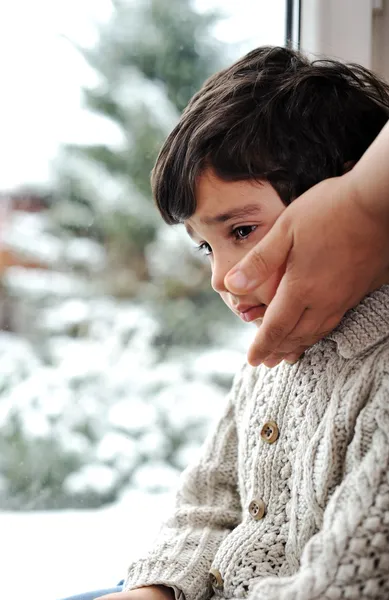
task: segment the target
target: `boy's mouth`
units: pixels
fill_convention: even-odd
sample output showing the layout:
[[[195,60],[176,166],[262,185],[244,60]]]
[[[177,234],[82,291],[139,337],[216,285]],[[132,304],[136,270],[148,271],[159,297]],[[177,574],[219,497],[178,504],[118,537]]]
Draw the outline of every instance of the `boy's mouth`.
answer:
[[[251,322],[263,317],[265,313],[267,307],[265,304],[251,305],[238,304],[235,308],[235,310],[241,319],[246,322]]]

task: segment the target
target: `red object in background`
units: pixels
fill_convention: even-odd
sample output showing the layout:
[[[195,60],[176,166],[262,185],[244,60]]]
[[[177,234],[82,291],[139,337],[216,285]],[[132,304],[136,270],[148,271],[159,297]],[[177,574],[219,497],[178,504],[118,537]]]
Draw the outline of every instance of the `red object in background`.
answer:
[[[3,233],[14,211],[20,211],[32,213],[40,212],[47,209],[50,204],[51,196],[39,195],[38,193],[26,192],[13,193],[0,193],[0,278],[9,267],[16,266],[21,266],[25,268],[45,268],[45,265],[40,264],[18,255],[13,251],[5,246],[3,242]]]

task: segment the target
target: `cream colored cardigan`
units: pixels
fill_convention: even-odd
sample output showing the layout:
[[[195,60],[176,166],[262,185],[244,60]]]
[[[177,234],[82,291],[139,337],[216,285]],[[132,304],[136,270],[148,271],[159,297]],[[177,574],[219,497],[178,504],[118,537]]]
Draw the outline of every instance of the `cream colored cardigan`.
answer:
[[[124,590],[158,583],[174,587],[177,596],[184,594],[185,600],[201,600],[216,596],[233,599],[246,597],[250,600],[389,599],[389,285],[366,297],[356,309],[349,311],[337,329],[306,352],[304,357],[294,366],[283,364],[274,369],[245,367],[236,378],[222,417],[204,445],[201,460],[184,471],[174,509],[147,557],[130,566]]]

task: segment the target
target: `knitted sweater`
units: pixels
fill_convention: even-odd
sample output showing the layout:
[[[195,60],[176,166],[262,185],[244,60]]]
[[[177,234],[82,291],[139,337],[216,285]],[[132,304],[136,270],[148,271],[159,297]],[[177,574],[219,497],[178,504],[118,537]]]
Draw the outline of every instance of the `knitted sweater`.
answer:
[[[245,367],[236,377],[222,417],[204,444],[201,458],[183,472],[175,507],[147,557],[130,566],[124,590],[154,584],[171,586],[187,600],[204,600],[216,596],[228,599],[246,598],[250,600],[389,599],[389,285],[368,296],[356,309],[348,312],[336,330],[315,345],[293,366],[282,364],[274,369]]]

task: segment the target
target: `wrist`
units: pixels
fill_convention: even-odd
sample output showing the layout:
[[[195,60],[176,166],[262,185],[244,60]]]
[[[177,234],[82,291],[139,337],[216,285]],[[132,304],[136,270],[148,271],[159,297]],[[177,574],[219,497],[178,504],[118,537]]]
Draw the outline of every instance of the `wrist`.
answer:
[[[166,600],[174,600],[175,596],[174,589],[168,586],[161,584],[156,584],[158,585],[152,585],[147,588],[152,589],[159,593],[163,595]]]
[[[351,207],[357,208],[367,217],[371,220],[382,225],[389,224],[389,195],[384,186],[376,185],[369,186],[369,182],[363,179],[359,174],[355,167],[349,172],[343,175],[341,178],[345,187],[345,193],[344,197],[349,199]]]
[[[357,206],[366,216],[375,221],[387,226],[389,225],[389,186],[388,173],[387,169],[370,174],[363,164],[361,169],[358,162],[355,167],[341,177],[344,181],[347,197],[351,199],[353,206]]]

